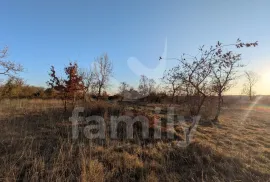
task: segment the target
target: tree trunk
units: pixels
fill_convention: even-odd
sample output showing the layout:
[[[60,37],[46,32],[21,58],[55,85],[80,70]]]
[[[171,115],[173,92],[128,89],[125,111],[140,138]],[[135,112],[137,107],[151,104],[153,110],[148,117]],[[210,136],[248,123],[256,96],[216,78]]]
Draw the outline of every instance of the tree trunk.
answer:
[[[83,94],[83,100],[85,104],[87,102],[86,95],[86,91],[84,91]]]
[[[198,115],[200,113],[200,111],[204,103],[205,102],[206,96],[204,95],[202,96],[203,97],[202,100],[200,102],[199,106],[198,106],[198,109],[197,109],[196,115]],[[200,96],[199,97],[200,97]],[[200,98],[199,99],[200,99]]]
[[[67,101],[68,100],[64,99],[64,110],[66,113],[67,109]]]
[[[99,86],[98,93],[99,98],[101,95],[101,87],[103,86]]]
[[[174,103],[175,92],[177,91],[173,90],[172,99],[172,100],[170,105],[171,107],[171,103],[172,104]]]
[[[216,114],[214,120],[216,122],[218,122],[220,113],[221,111],[222,100],[222,96],[221,93],[218,93],[218,102]]]
[[[67,110],[67,98],[68,100],[67,95],[66,93],[63,93],[63,97],[62,95],[61,100],[63,101],[64,107],[64,112],[68,111]]]
[[[74,93],[73,96],[73,107],[75,107],[76,101],[76,93]]]
[[[249,98],[251,102],[252,99],[252,89],[250,85],[249,92]]]

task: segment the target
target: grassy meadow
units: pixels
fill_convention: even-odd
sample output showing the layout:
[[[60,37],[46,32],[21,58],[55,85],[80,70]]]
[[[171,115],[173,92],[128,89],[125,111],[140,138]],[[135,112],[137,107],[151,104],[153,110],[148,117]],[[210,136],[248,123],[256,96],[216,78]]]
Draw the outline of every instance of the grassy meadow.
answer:
[[[176,140],[168,140],[164,139],[147,141],[135,139],[131,141],[127,140],[113,140],[108,137],[103,141],[91,140],[81,136],[76,140],[72,140],[70,118],[72,111],[71,107],[64,113],[62,102],[58,100],[32,100],[22,99],[20,100],[1,100],[0,105],[0,181],[96,181],[145,181],[149,182],[164,181],[270,181],[270,124],[269,120],[270,116],[269,103],[262,103],[258,102],[251,107],[252,103],[228,104],[224,108],[220,118],[220,125],[214,125],[210,124],[205,117],[201,119],[193,140],[185,149],[176,145]],[[151,118],[154,113],[155,104],[148,104],[140,105],[136,104],[110,103],[102,101],[88,103],[81,103],[85,108],[84,114],[92,115],[97,114],[103,116],[108,124],[110,115],[126,113],[130,111],[143,113]],[[186,114],[183,108],[177,104],[176,109],[177,114]],[[158,115],[162,118],[166,117],[166,109]],[[166,108],[166,105],[159,104],[159,107]],[[260,102],[267,102],[264,98]],[[179,137],[181,132],[179,129]]]

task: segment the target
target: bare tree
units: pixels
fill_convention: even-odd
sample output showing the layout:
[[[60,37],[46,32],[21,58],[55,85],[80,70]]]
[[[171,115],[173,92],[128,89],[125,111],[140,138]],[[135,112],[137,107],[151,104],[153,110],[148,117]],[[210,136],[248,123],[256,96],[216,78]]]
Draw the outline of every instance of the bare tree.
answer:
[[[230,83],[234,78],[234,74],[235,68],[239,67],[238,62],[240,59],[240,54],[233,54],[232,52],[224,51],[223,50],[224,47],[234,46],[237,48],[256,46],[259,44],[257,42],[251,43],[243,43],[239,38],[236,43],[232,44],[224,45],[219,42],[214,46],[211,46],[208,50],[203,46],[199,48],[199,53],[195,56],[184,54],[179,60],[181,63],[169,71],[174,73],[182,82],[185,87],[187,94],[187,99],[194,101],[192,103],[193,107],[190,108],[191,115],[198,115],[207,97],[211,95],[215,91],[219,96],[219,100],[217,116],[219,115],[221,104],[222,93],[230,88]]]
[[[120,95],[124,97],[124,94],[129,91],[130,87],[126,82],[121,82],[119,88],[118,88]]]
[[[143,96],[147,96],[145,95],[149,94],[149,80],[145,75],[141,75],[140,81],[138,89],[139,93]]]
[[[155,92],[156,88],[156,83],[154,79],[150,79],[144,75],[141,75],[140,81],[138,89],[139,93],[143,96],[146,96],[150,94]]]
[[[231,51],[225,50],[224,47],[227,47],[236,46],[236,48],[251,47],[251,46],[255,47],[259,44],[257,42],[251,43],[242,43],[240,39],[237,39],[236,44],[226,45],[224,46],[222,43],[218,42],[215,47],[214,53],[210,61],[211,61],[212,69],[212,75],[211,73],[212,79],[212,88],[214,92],[217,96],[218,97],[218,101],[216,113],[215,117],[213,121],[219,122],[218,121],[218,119],[221,111],[221,107],[223,103],[223,93],[227,91],[233,86],[233,82],[238,78],[237,72],[238,72],[240,67],[241,68],[245,66],[240,63],[241,59],[241,54],[235,53]]]
[[[202,50],[204,49],[200,49],[200,54],[196,56],[192,56],[184,54],[180,60],[180,65],[177,66],[171,70],[174,74],[178,76],[178,77],[186,88],[185,89],[187,93],[187,97],[186,98],[188,102],[190,105],[190,114],[193,115],[198,115],[206,99],[209,94],[209,74],[210,76],[212,70],[211,65],[208,59],[210,55],[208,52],[207,54]]]
[[[98,96],[101,96],[102,90],[103,89],[104,89],[108,86],[110,78],[112,75],[113,67],[112,63],[109,59],[108,55],[107,54],[103,54],[103,55],[97,58],[96,59],[94,63],[93,77],[95,86],[97,87]]]
[[[23,67],[19,64],[16,63],[12,61],[4,60],[7,58],[8,48],[4,48],[3,50],[0,50],[0,75],[3,75],[11,77],[18,73],[18,72],[22,72],[23,71]]]
[[[256,73],[252,71],[245,71],[244,76],[245,74],[246,82],[243,86],[243,94],[245,94],[249,97],[250,101],[252,100],[254,95],[255,95],[254,87],[259,80],[259,75]]]
[[[82,78],[82,80],[84,84],[85,88],[84,89],[84,98],[86,102],[86,97],[88,93],[94,94],[95,92],[96,94],[96,87],[97,89],[96,84],[94,78],[94,73],[91,69],[91,67],[88,69],[80,69],[79,74]]]
[[[162,79],[163,82],[168,85],[169,92],[171,93],[172,97],[172,103],[174,102],[174,98],[177,92],[181,90],[181,80],[180,80],[175,72],[167,71],[169,72],[164,72],[164,75]]]
[[[149,85],[148,95],[149,94],[157,92],[156,91],[156,83],[154,79],[149,79],[148,85]]]
[[[223,101],[223,93],[229,90],[233,85],[233,81],[235,81],[237,77],[236,73],[237,73],[238,69],[244,66],[240,64],[241,58],[241,54],[237,54],[232,52],[233,51],[224,51],[222,48],[222,44],[218,42],[219,43],[215,46],[219,48],[215,53],[211,61],[212,67],[211,82],[212,86],[212,90],[217,96],[218,100],[216,114],[214,120],[214,121],[218,121],[221,110],[221,108]]]

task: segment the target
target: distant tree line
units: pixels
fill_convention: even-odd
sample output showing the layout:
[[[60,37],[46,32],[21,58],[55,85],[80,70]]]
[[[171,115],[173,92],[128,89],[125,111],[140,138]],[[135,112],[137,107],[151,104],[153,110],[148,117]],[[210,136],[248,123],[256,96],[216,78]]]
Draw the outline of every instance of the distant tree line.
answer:
[[[257,47],[258,42],[248,43],[243,43],[239,38],[235,43],[226,45],[218,41],[216,45],[209,47],[201,46],[195,56],[184,54],[179,58],[160,58],[160,62],[164,59],[174,59],[178,60],[178,64],[174,67],[164,72],[164,76],[161,78],[162,84],[158,85],[154,79],[141,75],[139,82],[138,88],[136,89],[125,82],[121,82],[118,89],[118,94],[114,96],[109,96],[106,91],[110,84],[110,79],[113,75],[113,64],[106,53],[94,59],[92,66],[86,69],[79,68],[77,62],[70,62],[64,69],[65,77],[60,77],[56,72],[54,66],[51,66],[49,74],[50,79],[46,84],[50,87],[46,89],[39,87],[29,86],[21,79],[16,76],[17,73],[23,71],[23,67],[19,64],[6,60],[8,48],[4,48],[0,53],[0,74],[8,77],[7,81],[0,86],[0,90],[1,98],[54,98],[63,100],[65,111],[70,101],[74,107],[77,100],[84,100],[84,101],[104,99],[110,100],[117,99],[138,99],[143,101],[160,103],[166,97],[171,99],[170,104],[175,103],[175,98],[184,97],[184,103],[189,109],[190,115],[196,115],[200,114],[201,110],[205,105],[206,100],[213,97],[217,98],[216,113],[213,120],[218,121],[222,106],[224,93],[231,89],[235,84],[235,80],[240,77],[238,73],[245,65],[241,64],[241,54],[231,48]],[[246,81],[243,87],[243,94],[248,95],[251,101],[255,93],[254,86],[258,81],[258,74],[246,70],[245,75]]]

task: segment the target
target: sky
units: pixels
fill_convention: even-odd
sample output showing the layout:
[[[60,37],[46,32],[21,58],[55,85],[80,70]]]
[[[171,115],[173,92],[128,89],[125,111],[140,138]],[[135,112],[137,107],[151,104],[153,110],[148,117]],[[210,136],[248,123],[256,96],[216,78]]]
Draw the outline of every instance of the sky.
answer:
[[[110,0],[106,1],[102,0],[95,1],[85,0],[46,0],[0,0],[1,4],[0,19],[0,47],[9,46],[9,59],[22,64],[26,70],[21,75],[28,84],[46,87],[46,83],[49,79],[48,73],[51,65],[54,65],[59,75],[64,77],[63,68],[71,61],[77,61],[80,67],[88,68],[95,59],[104,53],[108,54],[110,59],[113,63],[114,76],[111,81],[112,89],[116,88],[119,82],[125,81],[132,85],[138,84],[141,73],[158,80],[163,75],[163,71],[175,65],[177,61],[159,61],[159,56],[178,57],[184,53],[196,54],[200,45],[213,45],[218,41],[225,43],[234,43],[238,37],[245,42],[259,41],[259,47],[241,50],[243,63],[247,65],[244,69],[254,71],[260,74],[260,81],[256,87],[257,94],[270,94],[270,1],[239,0],[235,1],[231,0],[224,1],[218,0],[163,1],[159,0],[140,0],[132,1],[126,0],[114,1]],[[228,93],[232,94],[239,94],[242,83],[240,78],[237,86]]]

